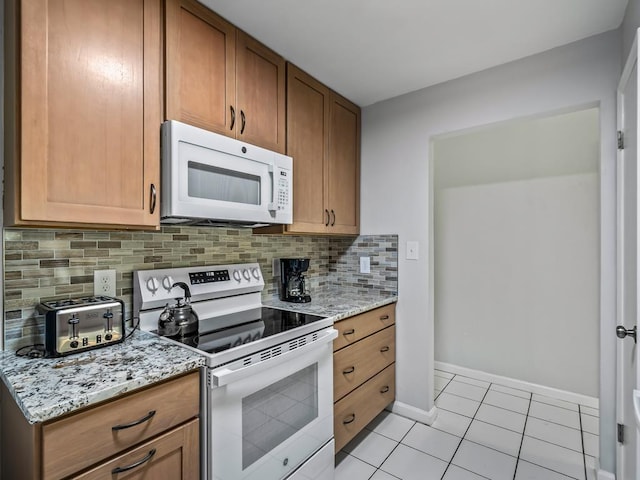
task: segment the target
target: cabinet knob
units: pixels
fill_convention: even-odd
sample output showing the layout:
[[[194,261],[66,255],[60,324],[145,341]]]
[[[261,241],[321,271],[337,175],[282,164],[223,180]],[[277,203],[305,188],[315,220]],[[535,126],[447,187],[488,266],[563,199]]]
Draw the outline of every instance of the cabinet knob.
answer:
[[[352,423],[354,420],[355,422],[356,415],[353,413],[349,415],[343,420],[343,424],[346,425]]]
[[[328,210],[326,209],[325,208],[326,218],[325,226],[329,226],[330,220],[330,214]]]
[[[345,330],[343,333],[343,335],[351,335],[355,333],[355,329],[352,328],[352,329]]]
[[[381,317],[380,315],[380,320],[383,321],[387,320],[389,319],[389,315],[382,315]]]
[[[354,372],[355,370],[355,366],[351,366],[343,370],[343,374],[349,374]]]
[[[156,413],[156,412],[157,411],[153,410],[146,415],[138,420],[131,422],[132,423],[117,425],[112,427],[112,431],[115,431],[127,429],[141,424],[145,422],[150,420]]]
[[[333,226],[335,225],[336,217],[335,211],[332,208],[331,213],[332,217],[331,226]]]
[[[133,469],[144,464],[152,459],[156,452],[156,449],[152,449],[145,457],[138,461],[130,465],[123,467],[117,467],[112,470],[112,475],[116,475]]]
[[[154,184],[150,184],[150,213],[153,214],[155,210],[156,206],[157,198],[157,193],[156,188]]]
[[[381,353],[389,352],[390,348],[389,346],[383,346],[380,350]]]
[[[236,120],[235,110],[233,106],[230,106],[231,118],[230,130],[233,130],[235,125],[235,118]]]
[[[390,389],[390,387],[388,386],[384,386],[380,391],[381,394],[387,393]]]
[[[245,129],[246,123],[246,119],[245,114],[243,110],[240,111],[241,119],[241,127],[240,134],[243,134]]]

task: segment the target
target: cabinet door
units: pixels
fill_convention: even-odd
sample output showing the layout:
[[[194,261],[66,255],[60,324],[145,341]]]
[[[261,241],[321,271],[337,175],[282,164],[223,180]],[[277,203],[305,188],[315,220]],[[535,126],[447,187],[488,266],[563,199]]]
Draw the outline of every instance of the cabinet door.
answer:
[[[285,151],[285,63],[284,59],[243,32],[238,30],[236,56],[237,108],[239,116],[237,128],[237,138],[262,147],[282,153]]]
[[[351,234],[359,234],[359,229],[360,141],[360,111],[358,107],[347,100],[332,92],[331,98],[330,113],[328,167],[328,206],[331,214],[330,233]]]
[[[94,480],[126,478],[128,480],[141,480],[145,479],[162,480],[199,480],[199,420],[194,420],[128,452],[100,465],[81,475],[72,477],[78,480]]]
[[[234,137],[239,120],[239,113],[235,106],[235,54],[236,28],[194,0],[166,0],[166,119],[178,120],[208,130]]]
[[[293,173],[294,177],[293,196],[293,224],[286,227],[288,232],[319,233],[326,232],[327,217],[325,180],[326,176],[325,163],[327,158],[329,118],[329,89],[293,65],[288,63],[287,70],[287,154],[293,157]]]
[[[161,109],[161,0],[22,0],[21,5],[20,128],[17,134],[20,158],[19,177],[20,213],[16,223],[72,222],[77,223],[151,226],[159,225],[158,205],[151,214],[152,188],[158,189]]]

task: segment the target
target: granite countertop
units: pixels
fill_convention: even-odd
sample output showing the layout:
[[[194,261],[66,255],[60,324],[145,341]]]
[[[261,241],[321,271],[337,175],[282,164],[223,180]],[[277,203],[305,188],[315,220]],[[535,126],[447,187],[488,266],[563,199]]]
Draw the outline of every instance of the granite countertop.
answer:
[[[204,357],[165,339],[146,332],[137,331],[123,343],[70,356],[52,359],[19,357],[12,351],[0,352],[0,376],[29,423],[43,422],[90,405],[198,368],[204,365]]]
[[[53,359],[17,357],[14,351],[0,352],[0,376],[29,423],[43,422],[134,390],[204,366],[205,357],[168,340],[146,332],[136,331],[124,343],[70,356]],[[262,302],[265,306],[330,317],[335,321],[386,305],[397,301],[397,296],[365,292],[353,289],[340,289],[333,287],[313,292],[311,303],[297,304],[273,299]]]
[[[334,322],[352,316],[389,304],[393,303],[397,301],[397,295],[364,292],[354,289],[345,289],[333,287],[329,287],[312,292],[310,303],[297,303],[285,302],[278,299],[264,300],[263,305],[276,308],[289,310],[318,315],[326,317],[331,317]]]

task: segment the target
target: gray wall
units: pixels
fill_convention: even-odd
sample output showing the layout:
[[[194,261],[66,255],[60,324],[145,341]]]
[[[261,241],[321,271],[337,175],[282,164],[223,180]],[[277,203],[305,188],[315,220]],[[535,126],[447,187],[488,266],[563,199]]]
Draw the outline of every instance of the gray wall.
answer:
[[[622,48],[621,52],[623,65],[629,54],[637,29],[640,27],[640,0],[629,0],[622,25],[621,29],[622,31]]]
[[[429,251],[432,246],[429,236],[430,196],[430,141],[433,136],[507,120],[585,106],[600,106],[601,155],[600,178],[602,223],[600,229],[602,251],[600,320],[602,329],[608,332],[614,327],[615,311],[615,142],[616,100],[615,91],[620,71],[620,33],[613,31],[498,67],[373,105],[363,110],[362,160],[361,227],[363,233],[372,234],[392,231],[399,234],[399,290],[397,338],[397,399],[419,409],[430,410],[433,405],[434,332],[429,276]],[[601,335],[600,347],[601,361],[600,384],[601,416],[601,465],[604,470],[613,471],[615,467],[614,435],[615,413],[615,343],[613,337]],[[419,241],[420,259],[405,260],[405,245],[408,240]]]

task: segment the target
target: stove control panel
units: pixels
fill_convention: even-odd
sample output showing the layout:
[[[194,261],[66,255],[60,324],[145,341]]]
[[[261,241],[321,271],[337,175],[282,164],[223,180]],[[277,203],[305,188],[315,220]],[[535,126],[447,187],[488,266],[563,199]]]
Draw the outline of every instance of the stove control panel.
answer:
[[[191,285],[197,284],[230,281],[229,271],[227,268],[222,270],[214,270],[199,272],[190,272],[189,275]]]
[[[137,271],[134,272],[134,315],[141,310],[163,307],[168,303],[173,304],[176,298],[182,297],[183,293],[182,289],[172,287],[177,282],[184,282],[190,286],[192,302],[262,291],[264,287],[264,282],[259,264],[255,263],[224,265]]]

